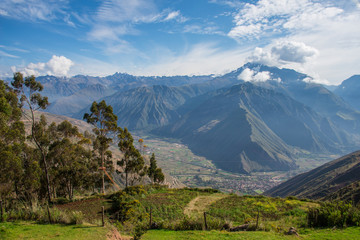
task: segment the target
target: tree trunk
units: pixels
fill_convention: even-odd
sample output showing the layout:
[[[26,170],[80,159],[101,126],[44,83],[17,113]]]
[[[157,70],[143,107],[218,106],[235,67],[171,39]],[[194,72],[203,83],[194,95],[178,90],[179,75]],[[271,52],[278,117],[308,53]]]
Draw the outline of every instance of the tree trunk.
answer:
[[[101,154],[102,168],[102,193],[105,194],[105,185],[104,170],[105,170],[104,165],[104,153],[102,150]]]
[[[125,172],[125,181],[126,185],[125,185],[127,189],[128,185],[128,173],[126,169]]]
[[[48,194],[48,200],[49,204],[52,202],[51,197],[50,180],[49,179],[48,168],[47,164],[46,157],[42,150],[41,149],[42,158],[44,166],[44,169],[46,177],[47,190]]]
[[[48,172],[48,168],[46,159],[46,155],[40,144],[37,140],[34,134],[35,132],[35,122],[34,111],[30,104],[29,104],[32,117],[32,138],[34,141],[37,147],[40,151],[42,156],[42,160],[44,165],[44,169],[46,177],[47,190],[48,194],[48,199],[49,205],[51,202],[51,193],[49,176]]]

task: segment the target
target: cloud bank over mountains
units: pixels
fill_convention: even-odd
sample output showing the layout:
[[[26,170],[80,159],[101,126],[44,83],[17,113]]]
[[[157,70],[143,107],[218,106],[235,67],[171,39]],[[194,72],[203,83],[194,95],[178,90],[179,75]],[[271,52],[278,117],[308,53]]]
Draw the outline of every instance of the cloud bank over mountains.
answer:
[[[266,71],[258,72],[256,72],[248,68],[246,68],[238,75],[238,78],[239,80],[243,80],[247,82],[249,81],[254,82],[264,82],[270,80],[271,80],[270,72]],[[281,81],[280,77],[279,79],[275,79],[280,82]]]
[[[319,51],[311,46],[307,46],[305,43],[301,42],[287,41],[278,42],[274,45],[270,45],[265,49],[256,47],[253,52],[247,59],[247,61],[260,63],[268,65],[278,66],[285,65],[291,63],[305,64],[312,61],[319,55]]]

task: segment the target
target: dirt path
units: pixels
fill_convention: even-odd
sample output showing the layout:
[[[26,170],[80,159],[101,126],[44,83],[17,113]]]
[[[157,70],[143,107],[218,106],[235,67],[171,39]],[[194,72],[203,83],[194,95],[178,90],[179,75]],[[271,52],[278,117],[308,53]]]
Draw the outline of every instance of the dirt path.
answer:
[[[122,236],[118,230],[114,227],[112,226],[110,231],[108,233],[106,237],[106,240],[131,240],[132,238],[133,237],[127,236]]]
[[[209,206],[213,203],[229,195],[226,195],[221,193],[217,193],[215,194],[204,196],[199,196],[195,198],[191,201],[189,203],[185,208],[184,210],[184,214],[190,217],[195,217],[202,216],[203,213],[206,209]]]

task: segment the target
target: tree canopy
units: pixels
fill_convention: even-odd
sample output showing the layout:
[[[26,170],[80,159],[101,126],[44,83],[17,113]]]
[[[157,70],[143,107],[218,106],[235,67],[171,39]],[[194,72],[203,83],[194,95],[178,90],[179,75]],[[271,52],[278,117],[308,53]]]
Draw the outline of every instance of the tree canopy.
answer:
[[[111,154],[108,150],[112,141],[112,136],[109,136],[117,132],[117,116],[113,113],[113,109],[111,105],[106,104],[105,100],[102,100],[99,104],[94,100],[90,109],[91,114],[85,112],[83,119],[94,126],[93,131],[96,136],[93,147],[99,158],[101,164],[102,176],[102,193],[105,193],[105,182],[104,171],[107,169],[111,170],[112,164],[111,158]]]

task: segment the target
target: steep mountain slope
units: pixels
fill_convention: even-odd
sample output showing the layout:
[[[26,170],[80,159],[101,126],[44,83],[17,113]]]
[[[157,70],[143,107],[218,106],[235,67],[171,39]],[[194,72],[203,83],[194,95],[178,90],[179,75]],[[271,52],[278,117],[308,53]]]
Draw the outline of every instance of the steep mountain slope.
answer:
[[[131,129],[141,129],[152,128],[165,125],[172,121],[176,120],[181,116],[176,112],[176,108],[183,104],[188,99],[197,94],[189,88],[179,87],[169,87],[161,85],[157,85],[149,87],[142,87],[133,89],[123,92],[118,92],[104,99],[108,104],[112,105],[114,112],[118,117],[118,121],[119,125]]]
[[[360,130],[360,113],[356,111],[346,102],[341,98],[326,88],[322,85],[312,82],[312,78],[304,74],[302,74],[290,69],[281,69],[254,63],[248,63],[237,70],[238,76],[242,77],[241,72],[245,70],[252,72],[254,75],[264,73],[269,78],[265,81],[254,81],[253,83],[259,86],[271,89],[275,91],[280,92],[289,96],[297,101],[302,103],[310,107],[315,111],[324,116],[329,118],[336,126],[345,130],[350,134],[352,134],[352,139],[358,143],[360,142],[359,136]]]
[[[84,106],[90,105],[94,101],[98,100],[100,98],[113,94],[114,90],[100,84],[95,84],[87,87],[78,91],[74,94],[69,96],[63,97],[50,104],[50,106],[45,110],[55,114],[68,116],[72,117],[73,115],[77,113],[84,108]]]
[[[125,91],[144,86],[160,85],[171,86],[181,86],[187,84],[199,84],[199,85],[214,78],[211,76],[191,76],[155,77],[149,77],[133,76],[128,74],[118,73],[114,73],[116,74],[104,77],[95,77],[79,75],[69,78],[62,78],[51,76],[38,77],[37,79],[44,85],[43,95],[48,96],[51,104],[47,111],[57,114],[61,114],[74,117],[78,117],[81,115],[76,113],[88,106],[91,102],[105,97],[117,92]]]
[[[360,151],[357,151],[332,161],[306,173],[301,174],[269,190],[265,194],[272,196],[278,196],[283,197],[293,195],[301,198],[322,199],[326,199],[339,197],[340,198],[359,198],[359,192],[355,192],[359,188],[360,174]]]
[[[181,110],[177,109],[180,107],[189,99],[225,86],[232,86],[235,81],[221,78],[215,78],[207,81],[188,85],[176,86],[156,85],[133,88],[125,91],[123,90],[117,92],[110,96],[103,98],[107,103],[113,106],[114,111],[119,117],[119,124],[130,129],[137,129],[146,130],[166,125],[178,119],[188,111],[183,108]],[[85,108],[71,116],[82,119],[83,114],[89,110],[89,104],[88,106],[81,104]],[[199,81],[199,78],[203,81],[205,77],[193,77]],[[181,77],[174,77],[175,83],[180,83],[175,80]],[[169,82],[169,78],[163,77],[164,82],[166,78]],[[73,101],[68,101],[70,106]],[[72,100],[72,98],[68,98],[67,99]],[[98,94],[97,96],[102,96]]]
[[[182,139],[193,151],[214,161],[220,168],[231,171],[242,172],[291,169],[295,167],[292,161],[292,149],[290,145],[314,151],[324,151],[333,150],[327,139],[332,135],[334,145],[343,139],[335,137],[338,133],[332,128],[336,128],[330,122],[318,115],[309,108],[282,94],[256,86],[250,83],[236,85],[227,90],[221,89],[213,96],[207,93],[208,99],[196,107],[175,123],[154,131],[155,134],[163,135]]]
[[[336,127],[332,122],[318,114],[308,107],[283,94],[267,89],[256,86],[251,83],[244,83],[226,89],[222,89],[190,99],[180,108],[179,113],[184,108],[190,111],[175,123],[153,131],[157,135],[178,138],[188,145],[191,150],[214,161],[218,167],[229,171],[244,172],[293,169],[292,159],[293,146],[313,152],[338,152],[342,146],[349,143],[346,133]],[[192,104],[196,107],[191,108]]]
[[[356,181],[352,183],[342,188],[341,188],[335,192],[328,195],[323,198],[326,200],[340,200],[349,202],[353,202],[355,204],[359,204],[360,202],[360,181]]]
[[[359,95],[360,89],[360,75],[355,75],[343,81],[334,91],[337,94],[350,104],[351,106],[360,111],[360,93]]]
[[[36,78],[36,80],[40,82],[44,87],[42,94],[46,96],[48,96],[50,102],[52,102],[60,98],[65,96],[69,96],[75,93],[81,89],[82,87],[72,81],[68,81],[67,79],[53,76],[41,76]]]

